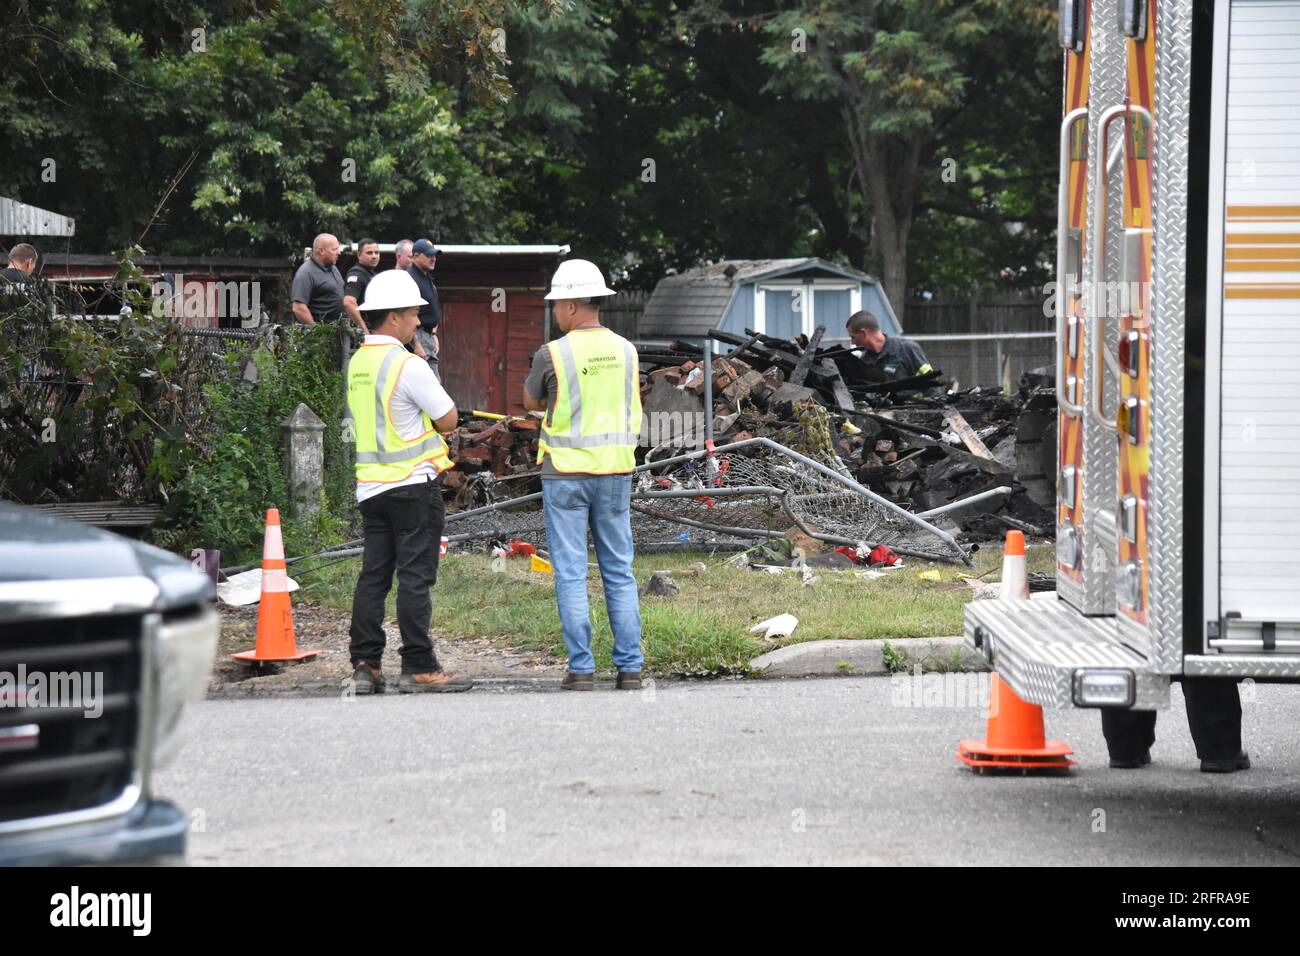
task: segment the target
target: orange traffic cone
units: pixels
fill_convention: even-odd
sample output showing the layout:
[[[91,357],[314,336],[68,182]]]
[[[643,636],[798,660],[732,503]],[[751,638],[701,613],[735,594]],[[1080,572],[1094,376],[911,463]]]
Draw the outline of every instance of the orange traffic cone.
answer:
[[[275,662],[307,660],[319,656],[320,650],[299,651],[296,646],[279,514],[277,508],[267,510],[262,569],[262,587],[255,650],[232,654],[234,660],[256,664]]]
[[[1025,773],[1035,770],[1067,771],[1076,762],[1067,758],[1073,751],[1063,741],[1046,739],[1041,707],[1024,702],[994,673],[991,679],[986,741],[960,740],[957,759],[979,772],[989,769],[1017,769]],[[1008,532],[1005,545],[1000,600],[1029,600],[1029,594],[1023,532],[1014,530]]]

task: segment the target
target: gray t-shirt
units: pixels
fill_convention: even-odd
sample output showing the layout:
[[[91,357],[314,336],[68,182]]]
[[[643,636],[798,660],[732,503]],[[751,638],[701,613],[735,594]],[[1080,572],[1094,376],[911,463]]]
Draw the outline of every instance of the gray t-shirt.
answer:
[[[548,346],[544,344],[534,355],[530,371],[525,381],[525,388],[536,401],[547,401],[547,410],[546,414],[548,419],[553,411],[557,392],[557,377]],[[542,479],[562,478],[567,479],[583,479],[597,476],[583,472],[563,473],[556,470],[551,460],[551,456],[547,453],[543,459],[541,475]]]
[[[324,267],[309,257],[298,269],[293,279],[291,301],[304,303],[313,317],[318,320],[333,321],[338,320],[342,314],[344,285],[343,279],[336,266]]]

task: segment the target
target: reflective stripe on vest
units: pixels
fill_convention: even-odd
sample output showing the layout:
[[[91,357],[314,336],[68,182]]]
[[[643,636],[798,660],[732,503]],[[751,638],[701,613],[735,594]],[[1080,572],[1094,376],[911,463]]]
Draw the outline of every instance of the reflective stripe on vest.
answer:
[[[560,472],[606,474],[631,472],[635,467],[635,450],[638,443],[642,416],[636,348],[616,334],[602,327],[589,330],[576,330],[547,346],[558,378],[555,403],[540,429],[538,463],[549,453],[553,467]]]
[[[354,423],[356,475],[358,483],[395,483],[407,478],[423,461],[432,461],[437,471],[442,472],[452,467],[444,441],[437,433],[429,416],[421,410],[422,433],[414,439],[404,439],[397,431],[389,414],[389,404],[400,377],[404,362],[418,359],[397,345],[380,344],[360,347],[350,358],[348,366],[348,416]]]

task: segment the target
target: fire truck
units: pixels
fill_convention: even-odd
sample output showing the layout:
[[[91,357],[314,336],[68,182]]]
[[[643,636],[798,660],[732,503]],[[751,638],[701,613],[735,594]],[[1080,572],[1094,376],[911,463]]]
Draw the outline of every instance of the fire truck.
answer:
[[[1060,140],[1056,306],[1056,362],[1058,418],[1056,590],[1026,602],[975,601],[966,609],[964,635],[1023,700],[1042,705],[1158,709],[1168,704],[1170,683],[1186,675],[1282,682],[1300,679],[1300,0],[1061,0],[1060,19],[1064,90]]]

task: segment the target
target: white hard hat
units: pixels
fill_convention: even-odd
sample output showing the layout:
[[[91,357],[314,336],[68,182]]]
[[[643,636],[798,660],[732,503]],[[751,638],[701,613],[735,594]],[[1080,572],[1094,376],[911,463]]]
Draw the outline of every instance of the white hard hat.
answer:
[[[363,302],[357,307],[361,310],[398,310],[427,304],[413,278],[404,270],[393,269],[380,272],[373,277],[367,285]]]
[[[593,263],[583,259],[569,259],[561,263],[552,277],[550,290],[544,298],[548,300],[575,299],[615,295],[615,291],[606,286],[604,273]]]

